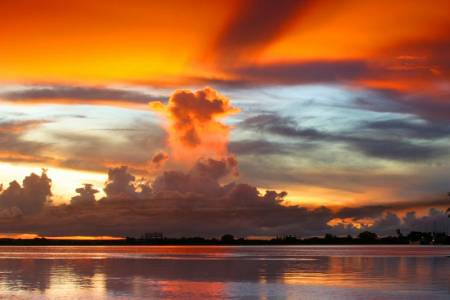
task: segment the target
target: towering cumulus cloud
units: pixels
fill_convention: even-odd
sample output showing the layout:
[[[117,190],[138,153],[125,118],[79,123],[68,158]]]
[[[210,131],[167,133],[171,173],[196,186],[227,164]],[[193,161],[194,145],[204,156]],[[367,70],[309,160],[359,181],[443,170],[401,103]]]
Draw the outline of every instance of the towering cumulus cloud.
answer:
[[[150,108],[164,116],[167,121],[166,127],[169,134],[168,142],[171,151],[170,155],[173,160],[192,166],[199,158],[222,158],[227,156],[227,149],[230,127],[219,121],[225,117],[239,111],[231,105],[229,99],[209,87],[195,92],[187,90],[178,90],[171,95],[167,104],[158,101],[150,103]]]
[[[43,209],[45,205],[50,203],[51,191],[51,181],[48,177],[44,169],[41,176],[33,173],[25,178],[23,181],[22,186],[16,181],[11,182],[7,188],[2,192],[2,186],[0,186],[0,208],[2,209],[0,214],[4,216],[9,216],[28,215],[38,213]]]

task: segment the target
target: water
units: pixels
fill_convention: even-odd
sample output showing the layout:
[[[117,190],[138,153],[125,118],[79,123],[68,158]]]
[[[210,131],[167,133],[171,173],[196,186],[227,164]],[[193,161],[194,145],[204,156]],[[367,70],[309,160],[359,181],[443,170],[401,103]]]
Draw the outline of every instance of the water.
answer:
[[[275,246],[260,247],[189,246],[77,247],[69,246],[51,247],[0,247],[0,299],[225,299],[428,299],[450,299],[450,247],[414,246]]]

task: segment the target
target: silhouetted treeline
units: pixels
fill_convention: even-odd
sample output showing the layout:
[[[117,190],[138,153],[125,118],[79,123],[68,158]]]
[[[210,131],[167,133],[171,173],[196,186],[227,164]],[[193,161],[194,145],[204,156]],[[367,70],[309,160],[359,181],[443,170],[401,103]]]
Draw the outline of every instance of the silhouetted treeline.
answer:
[[[407,244],[426,245],[440,244],[445,245],[450,245],[450,236],[444,233],[417,232],[413,231],[404,236],[399,230],[396,236],[391,236],[379,237],[376,233],[365,231],[354,237],[350,235],[344,237],[327,234],[323,237],[300,238],[290,235],[282,236],[271,239],[252,239],[236,238],[230,234],[223,235],[220,239],[216,238],[193,237],[171,238],[161,236],[157,238],[139,238],[127,237],[121,240],[59,240],[42,238],[28,239],[0,239],[0,245],[78,245],[82,246],[105,245],[366,245],[370,244],[375,245],[403,245]]]

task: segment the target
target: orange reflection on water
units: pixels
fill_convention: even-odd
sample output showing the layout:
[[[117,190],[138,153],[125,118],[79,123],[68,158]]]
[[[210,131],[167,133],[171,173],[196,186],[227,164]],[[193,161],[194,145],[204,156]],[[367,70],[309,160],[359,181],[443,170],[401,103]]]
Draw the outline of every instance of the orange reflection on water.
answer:
[[[182,295],[187,299],[197,299],[214,298],[221,299],[226,298],[225,289],[225,283],[221,282],[210,282],[206,281],[202,282],[194,282],[187,280],[182,281],[159,281],[158,285],[161,291],[165,295],[164,299],[179,299],[180,295]]]
[[[124,237],[110,236],[53,236],[49,237],[45,237],[46,239],[53,240],[122,240],[126,239]]]
[[[361,298],[409,298],[425,294],[431,298],[443,298],[450,293],[448,272],[450,268],[450,262],[446,256],[450,255],[450,247],[388,246],[355,246],[343,247],[327,246],[243,247],[173,246],[97,247],[0,247],[0,298],[28,299],[32,298],[65,299],[216,299],[247,297],[253,299],[298,299],[299,295],[305,298],[315,299],[332,296],[336,299]]]

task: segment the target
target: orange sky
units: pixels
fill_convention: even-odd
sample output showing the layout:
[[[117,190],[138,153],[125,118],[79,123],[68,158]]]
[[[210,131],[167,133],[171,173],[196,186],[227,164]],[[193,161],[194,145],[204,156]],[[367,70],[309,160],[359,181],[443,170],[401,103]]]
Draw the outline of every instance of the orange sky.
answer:
[[[263,14],[258,11],[258,1],[169,1],[162,2],[144,1],[130,1],[124,6],[118,1],[55,1],[46,0],[37,2],[23,1],[2,1],[0,9],[3,13],[0,22],[0,65],[2,70],[0,80],[11,82],[73,82],[77,83],[150,82],[175,85],[192,77],[220,78],[231,79],[239,76],[224,69],[223,60],[227,53],[239,51],[234,57],[240,65],[254,64],[261,65],[284,62],[319,60],[338,60],[361,59],[371,63],[391,66],[399,56],[421,56],[428,69],[432,67],[431,56],[436,49],[414,49],[416,43],[432,43],[446,35],[449,24],[447,13],[450,7],[448,1],[434,1],[432,6],[423,1],[347,1],[336,3],[325,1],[316,1],[297,6],[299,12],[290,16],[281,4],[264,20],[257,19]],[[234,30],[235,24],[261,26],[268,31],[253,39],[255,29]],[[240,14],[246,16],[248,20],[240,20]],[[231,39],[229,34],[242,35]],[[440,66],[433,66],[438,75]]]

